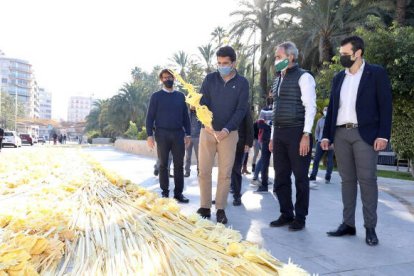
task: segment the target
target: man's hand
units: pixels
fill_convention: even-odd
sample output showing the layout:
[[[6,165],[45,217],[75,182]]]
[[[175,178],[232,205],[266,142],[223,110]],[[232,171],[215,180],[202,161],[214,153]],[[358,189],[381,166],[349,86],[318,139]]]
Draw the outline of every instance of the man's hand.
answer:
[[[154,139],[153,136],[149,136],[147,139],[147,145],[150,149],[154,149],[155,145]]]
[[[270,140],[268,147],[270,152],[273,152],[273,140]]]
[[[244,148],[244,152],[247,153],[248,153],[250,148],[249,145],[245,145]]]
[[[190,146],[191,142],[191,137],[190,136],[186,136],[184,139],[185,144],[185,148],[188,148]]]
[[[217,140],[220,141],[224,140],[229,134],[226,130],[222,129],[224,130],[218,131],[220,132],[216,131],[215,133],[216,133]]]
[[[310,136],[306,135],[303,135],[301,140],[300,143],[299,153],[301,156],[305,156],[309,153],[310,147]]]
[[[387,143],[389,143],[385,140],[380,138],[377,138],[374,142],[374,150],[376,151],[380,151],[385,150],[386,146],[387,148]]]
[[[322,149],[322,150],[326,151],[329,150],[329,140],[324,139],[324,140],[321,141],[320,145]]]

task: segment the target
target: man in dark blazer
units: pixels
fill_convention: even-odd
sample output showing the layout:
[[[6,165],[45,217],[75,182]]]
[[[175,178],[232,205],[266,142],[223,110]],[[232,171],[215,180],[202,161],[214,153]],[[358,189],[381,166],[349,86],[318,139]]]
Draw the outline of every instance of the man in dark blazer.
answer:
[[[343,221],[338,229],[327,233],[330,236],[356,235],[355,222],[355,213],[357,193],[357,184],[359,182],[363,207],[364,225],[366,229],[366,244],[371,245],[378,245],[378,240],[375,230],[377,219],[378,185],[376,176],[378,151],[385,149],[390,138],[392,117],[392,99],[390,82],[385,69],[379,66],[366,63],[363,58],[364,48],[364,41],[359,36],[353,36],[345,39],[341,42],[340,53],[340,62],[346,69],[338,73],[333,80],[329,106],[326,118],[321,146],[323,150],[328,150],[329,144],[335,143],[334,147],[339,171],[342,181]]]

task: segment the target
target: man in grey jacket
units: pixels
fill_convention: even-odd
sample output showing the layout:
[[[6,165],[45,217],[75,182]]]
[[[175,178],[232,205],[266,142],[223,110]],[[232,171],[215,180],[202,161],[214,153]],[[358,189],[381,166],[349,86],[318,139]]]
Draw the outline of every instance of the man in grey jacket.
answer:
[[[333,145],[326,151],[322,149],[320,145],[322,140],[326,114],[327,114],[327,107],[324,107],[323,112],[323,116],[318,120],[315,131],[315,137],[316,141],[315,154],[313,165],[313,169],[309,178],[310,181],[315,181],[319,166],[320,161],[325,152],[327,155],[327,168],[325,176],[325,183],[328,184],[330,183],[333,166],[333,157],[334,153],[333,149]]]

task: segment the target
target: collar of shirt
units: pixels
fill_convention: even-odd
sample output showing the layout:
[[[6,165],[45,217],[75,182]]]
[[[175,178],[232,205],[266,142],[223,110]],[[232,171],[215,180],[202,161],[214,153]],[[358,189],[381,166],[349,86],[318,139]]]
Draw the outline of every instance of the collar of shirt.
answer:
[[[165,92],[170,93],[174,93],[175,91],[176,90],[170,91],[169,91],[164,87],[161,89]]]
[[[364,69],[365,63],[364,59],[363,58],[362,63],[360,67],[356,73],[354,74],[352,74],[349,70],[349,68],[346,68],[345,70],[345,74],[349,75],[350,76],[354,76],[358,74],[362,74],[362,73]]]

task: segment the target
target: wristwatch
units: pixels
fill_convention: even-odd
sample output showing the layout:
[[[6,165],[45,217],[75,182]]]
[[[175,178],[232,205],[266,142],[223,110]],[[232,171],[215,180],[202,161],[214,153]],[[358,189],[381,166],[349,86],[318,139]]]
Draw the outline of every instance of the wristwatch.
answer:
[[[309,136],[311,134],[308,132],[303,132],[304,137],[305,136]]]

